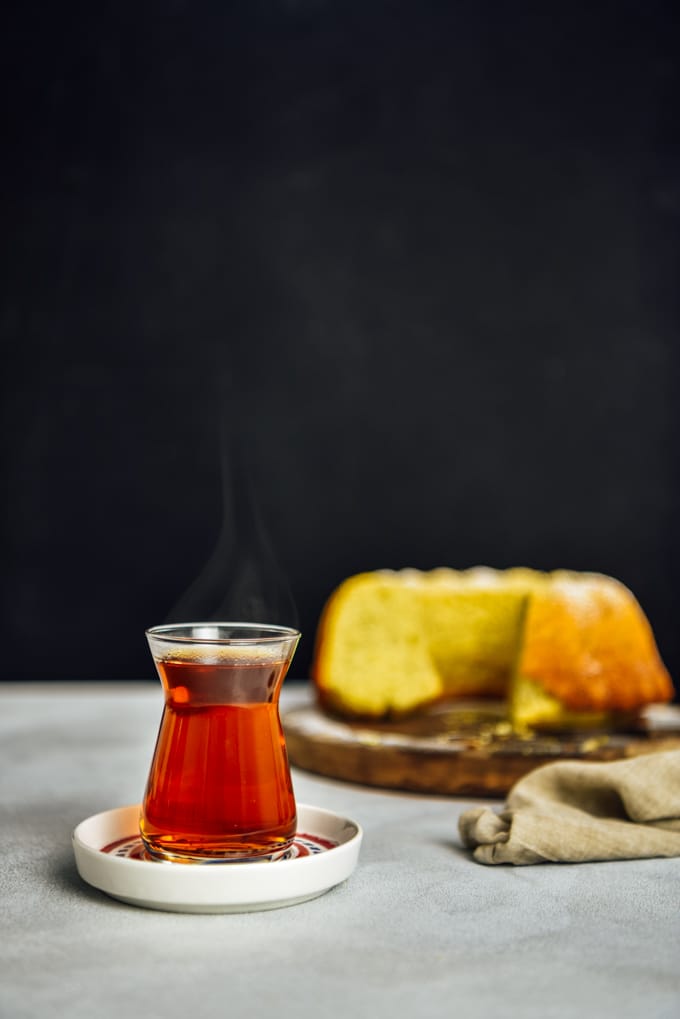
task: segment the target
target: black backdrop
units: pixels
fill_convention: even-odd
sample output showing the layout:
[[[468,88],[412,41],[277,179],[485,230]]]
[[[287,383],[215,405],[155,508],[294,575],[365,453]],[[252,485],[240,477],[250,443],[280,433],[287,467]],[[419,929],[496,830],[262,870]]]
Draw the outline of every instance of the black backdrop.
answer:
[[[330,590],[348,573],[380,567],[490,564],[601,570],[631,585],[653,621],[663,655],[677,677],[680,655],[678,636],[677,277],[680,236],[678,38],[672,3],[418,3],[322,0],[201,4],[177,1],[163,4],[12,5],[2,32],[6,116],[3,302],[3,679],[151,677],[142,629],[180,612],[209,612],[210,598],[231,614],[262,611],[300,625],[304,634],[292,675],[307,675],[319,611]]]

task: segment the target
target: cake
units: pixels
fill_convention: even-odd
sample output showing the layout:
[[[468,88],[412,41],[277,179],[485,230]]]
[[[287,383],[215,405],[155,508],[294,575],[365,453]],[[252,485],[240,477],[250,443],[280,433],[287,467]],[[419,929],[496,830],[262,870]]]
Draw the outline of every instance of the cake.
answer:
[[[504,698],[514,728],[587,728],[624,726],[646,704],[671,700],[674,688],[658,652],[651,626],[632,592],[616,579],[599,574],[564,571],[545,573],[524,568],[501,570],[479,567],[464,571],[442,568],[426,572],[381,570],[350,576],[332,593],[323,610],[317,632],[312,675],[322,707],[347,718],[387,719],[415,713],[445,700],[486,697]]]

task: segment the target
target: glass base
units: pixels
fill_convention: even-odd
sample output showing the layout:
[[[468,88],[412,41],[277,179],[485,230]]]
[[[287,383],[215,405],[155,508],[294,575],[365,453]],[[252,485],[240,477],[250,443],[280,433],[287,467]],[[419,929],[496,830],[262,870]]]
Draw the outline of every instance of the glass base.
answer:
[[[231,849],[223,849],[210,852],[200,852],[193,850],[182,851],[175,846],[171,847],[165,847],[149,841],[142,836],[142,840],[149,857],[157,861],[178,864],[210,864],[272,862],[284,858],[293,845],[294,839],[292,838],[274,847],[270,846],[259,851],[242,847],[235,847]]]

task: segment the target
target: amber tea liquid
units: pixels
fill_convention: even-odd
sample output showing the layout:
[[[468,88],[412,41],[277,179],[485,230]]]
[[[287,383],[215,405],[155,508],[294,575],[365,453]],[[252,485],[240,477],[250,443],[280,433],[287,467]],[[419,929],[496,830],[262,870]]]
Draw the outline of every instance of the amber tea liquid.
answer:
[[[142,836],[149,852],[166,859],[229,860],[273,855],[284,851],[292,842],[296,829],[296,807],[278,708],[278,692],[289,662],[265,659],[257,650],[218,649],[217,661],[200,661],[201,649],[185,648],[178,657],[155,661],[165,691],[165,705],[139,822]]]

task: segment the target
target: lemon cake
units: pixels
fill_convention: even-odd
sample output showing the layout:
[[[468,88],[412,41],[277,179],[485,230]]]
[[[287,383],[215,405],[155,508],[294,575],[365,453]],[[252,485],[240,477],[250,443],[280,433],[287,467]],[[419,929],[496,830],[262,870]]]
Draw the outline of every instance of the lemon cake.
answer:
[[[516,728],[571,728],[614,727],[628,722],[643,705],[672,699],[673,685],[658,652],[651,626],[631,591],[616,579],[599,574],[559,570],[547,574],[526,568],[503,570],[478,567],[464,571],[442,568],[425,572],[411,569],[370,571],[347,578],[330,596],[318,624],[312,674],[322,707],[349,718],[388,718],[412,713],[445,699],[487,697],[506,698],[510,720]]]

